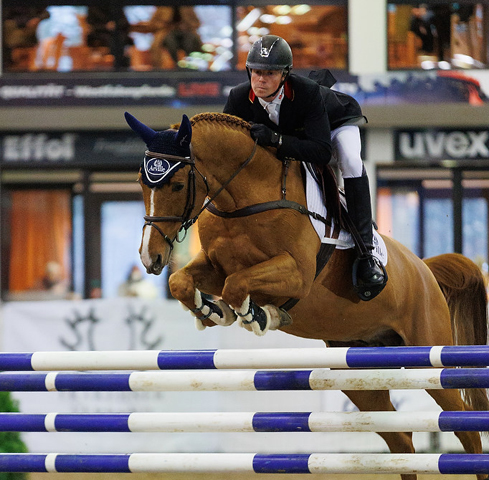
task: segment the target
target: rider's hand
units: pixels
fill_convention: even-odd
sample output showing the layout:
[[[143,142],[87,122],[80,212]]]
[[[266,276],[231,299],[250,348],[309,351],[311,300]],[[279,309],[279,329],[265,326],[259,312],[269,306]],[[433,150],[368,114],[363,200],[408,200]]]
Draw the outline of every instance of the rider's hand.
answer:
[[[278,147],[280,143],[281,135],[271,129],[265,125],[261,124],[253,124],[251,127],[250,134],[253,139],[257,141],[258,145],[265,147],[270,146],[274,147]]]

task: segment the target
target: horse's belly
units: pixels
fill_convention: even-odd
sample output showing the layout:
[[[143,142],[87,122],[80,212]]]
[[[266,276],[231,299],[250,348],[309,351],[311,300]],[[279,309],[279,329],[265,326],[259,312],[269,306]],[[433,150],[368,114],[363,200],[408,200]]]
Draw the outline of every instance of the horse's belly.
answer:
[[[218,267],[228,275],[267,261],[282,254],[288,254],[296,260],[300,270],[303,270],[302,266],[310,266],[314,273],[316,254],[319,248],[319,240],[308,218],[293,211],[272,210],[261,214],[239,219],[204,218],[199,225],[199,230],[202,247],[214,266]]]

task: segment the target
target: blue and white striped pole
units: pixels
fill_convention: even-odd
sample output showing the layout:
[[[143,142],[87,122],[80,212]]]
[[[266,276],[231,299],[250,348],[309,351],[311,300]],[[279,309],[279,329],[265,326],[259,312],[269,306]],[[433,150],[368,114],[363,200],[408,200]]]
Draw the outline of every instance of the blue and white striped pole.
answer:
[[[0,373],[0,391],[244,391],[293,390],[364,390],[489,388],[489,369],[482,368],[461,369],[394,369],[372,370],[334,370],[324,369],[279,371],[281,370],[261,371],[222,371],[200,370],[151,372],[113,373],[16,373],[4,372]]]
[[[209,412],[115,413],[81,414],[52,413],[44,414],[0,413],[0,431],[37,432],[220,432],[406,432],[489,431],[489,412],[485,411],[475,412],[416,412],[415,416],[412,412]]]
[[[294,454],[262,454],[244,453],[222,454],[196,454],[186,453],[164,454],[104,454],[82,455],[56,454],[0,454],[0,472],[73,472],[80,473],[97,472],[120,473],[259,473],[316,474],[457,474],[489,474],[489,454]]]
[[[0,371],[117,370],[161,370],[184,369],[238,369],[341,368],[416,367],[489,366],[489,346],[480,346],[393,347],[309,348],[212,350],[126,351],[87,351],[16,353],[0,353]]]

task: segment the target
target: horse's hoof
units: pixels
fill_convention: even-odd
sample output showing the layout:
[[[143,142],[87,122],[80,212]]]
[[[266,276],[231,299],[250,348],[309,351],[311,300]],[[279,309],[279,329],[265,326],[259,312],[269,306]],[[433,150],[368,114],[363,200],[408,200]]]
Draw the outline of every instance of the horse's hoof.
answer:
[[[291,325],[293,322],[292,318],[287,311],[273,305],[266,305],[262,308],[270,314],[270,330],[276,330],[282,327]]]
[[[239,318],[238,322],[240,326],[254,332],[257,336],[262,336],[270,329],[271,319],[270,312],[254,303],[248,295],[240,308],[235,310]]]

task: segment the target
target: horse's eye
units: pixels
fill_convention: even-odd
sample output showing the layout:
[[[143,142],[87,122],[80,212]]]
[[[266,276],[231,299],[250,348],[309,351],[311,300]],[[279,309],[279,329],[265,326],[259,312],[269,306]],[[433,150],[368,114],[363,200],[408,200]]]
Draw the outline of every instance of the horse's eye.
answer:
[[[182,183],[176,183],[172,185],[172,192],[176,192],[180,191],[184,188],[184,184]]]

